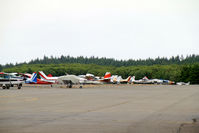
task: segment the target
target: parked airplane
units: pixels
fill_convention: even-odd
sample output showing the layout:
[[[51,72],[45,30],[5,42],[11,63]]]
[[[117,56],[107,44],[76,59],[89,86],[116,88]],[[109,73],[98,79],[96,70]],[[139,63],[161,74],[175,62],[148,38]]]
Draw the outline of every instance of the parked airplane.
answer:
[[[139,80],[135,80],[135,76],[133,76],[132,79],[132,83],[137,84],[153,84],[154,82],[154,81],[147,78],[146,76]]]
[[[130,83],[131,79],[131,76],[130,76],[126,79],[122,79],[122,76],[119,81],[121,84],[125,84]]]
[[[55,83],[56,83],[59,77],[49,77],[45,75],[43,71],[40,71],[38,72],[40,76],[42,81],[50,82]]]
[[[66,84],[69,88],[72,88],[72,85],[75,84],[82,84],[84,83],[86,79],[81,78],[75,75],[68,75],[57,77],[51,77],[51,76],[49,77],[45,75],[43,71],[39,71],[39,75],[40,75],[42,81],[56,83],[62,84]],[[80,87],[82,87],[81,85]]]
[[[20,77],[23,77],[24,80],[28,80],[26,79],[31,78],[32,75],[28,73],[17,73],[22,76]]]
[[[190,82],[187,83],[183,82],[178,82],[175,84],[180,85],[190,85]]]
[[[167,80],[163,80],[163,83],[161,84],[165,84],[174,85],[176,83],[173,81]]]
[[[139,80],[135,80],[135,76],[133,76],[131,81],[133,82],[131,83],[138,84],[167,84],[172,85],[176,83],[173,81],[161,79],[148,79],[145,75],[145,77]]]
[[[111,73],[110,72],[106,72],[104,77],[102,79],[98,79],[98,81],[105,83],[110,83],[111,79]]]
[[[94,76],[93,74],[88,74],[84,75],[80,75],[78,76],[80,79],[80,83],[83,84],[100,84],[102,83],[98,81],[99,78]]]
[[[63,76],[58,77],[58,79],[57,80],[58,84],[63,84],[67,85],[68,88],[72,88],[72,85],[77,84],[83,84],[85,83],[86,79],[78,77],[79,76],[73,75],[67,75]],[[80,85],[80,89],[81,88],[83,87]]]
[[[154,84],[163,84],[164,82],[164,80],[162,79],[150,79],[152,80]]]
[[[85,75],[85,79],[90,80],[95,80],[95,76],[92,74],[88,73]]]
[[[117,75],[113,75],[112,77],[111,75],[111,82],[114,84],[120,84],[118,83],[124,84],[131,83],[131,76],[130,76],[126,79],[122,79],[122,77]]]
[[[115,84],[119,84],[120,83],[120,79],[119,79],[118,75],[112,75],[111,78],[111,83]]]
[[[51,81],[45,81],[37,78],[37,74],[38,73],[34,72],[31,77],[32,78],[28,78],[25,82],[27,84],[52,84],[55,82]]]

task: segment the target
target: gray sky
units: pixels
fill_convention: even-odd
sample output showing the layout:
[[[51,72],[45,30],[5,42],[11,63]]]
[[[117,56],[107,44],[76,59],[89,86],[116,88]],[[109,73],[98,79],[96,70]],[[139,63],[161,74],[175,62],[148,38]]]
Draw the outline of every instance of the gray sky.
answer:
[[[153,58],[160,56],[161,57],[169,57],[178,55],[199,54],[199,0],[0,0],[0,64],[28,61],[37,57],[41,58],[45,55],[49,56],[52,55],[57,57],[61,55],[82,56],[87,56],[110,57],[118,59],[127,59],[131,58],[136,59],[142,59],[150,57]]]

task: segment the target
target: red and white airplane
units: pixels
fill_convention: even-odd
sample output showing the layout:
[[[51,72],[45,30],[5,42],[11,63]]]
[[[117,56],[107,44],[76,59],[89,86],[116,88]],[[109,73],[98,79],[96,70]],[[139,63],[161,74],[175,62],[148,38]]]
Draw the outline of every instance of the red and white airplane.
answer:
[[[50,82],[55,83],[57,83],[57,81],[59,77],[52,77],[52,75],[46,76],[43,71],[40,71],[38,72],[40,76],[42,81]]]
[[[110,72],[106,72],[104,77],[103,78],[98,80],[99,81],[105,83],[110,83],[111,81],[111,73]]]
[[[49,77],[45,75],[43,71],[40,71],[38,72],[40,76],[42,81],[56,83],[58,82],[58,78],[60,77]],[[110,83],[111,81],[111,73],[110,72],[106,72],[105,76],[101,79],[97,80],[100,82],[106,83]]]

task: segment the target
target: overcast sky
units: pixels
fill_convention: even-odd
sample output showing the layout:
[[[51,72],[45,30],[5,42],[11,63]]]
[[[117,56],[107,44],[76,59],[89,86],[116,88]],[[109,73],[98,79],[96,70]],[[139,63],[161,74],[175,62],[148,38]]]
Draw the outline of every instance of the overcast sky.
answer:
[[[82,56],[87,56],[110,57],[118,59],[140,59],[151,57],[152,58],[159,57],[169,57],[179,55],[199,54],[199,0],[0,0],[0,64],[29,61],[38,57],[42,59],[44,55],[50,56],[52,55],[57,57],[61,55]]]

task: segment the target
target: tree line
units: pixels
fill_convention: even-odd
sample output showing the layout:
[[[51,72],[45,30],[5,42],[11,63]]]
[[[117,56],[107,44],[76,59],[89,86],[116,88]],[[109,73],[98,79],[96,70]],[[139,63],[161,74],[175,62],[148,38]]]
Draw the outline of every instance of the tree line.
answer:
[[[135,59],[123,60],[117,60],[113,58],[109,58],[103,57],[102,58],[91,56],[93,57],[88,57],[78,56],[80,57],[65,56],[63,55],[59,57],[52,57],[54,56],[49,57],[45,56],[41,59],[38,58],[30,61],[31,62],[27,62],[12,64],[12,63],[4,65],[5,66],[0,66],[0,68],[7,68],[15,66],[17,66],[25,64],[65,64],[65,63],[69,64],[73,63],[88,64],[94,64],[108,66],[114,66],[118,67],[125,66],[136,66],[145,65],[149,66],[154,65],[167,65],[176,64],[180,65],[185,64],[192,64],[198,62],[199,64],[199,55],[192,54],[185,57],[181,55],[182,56],[173,56],[170,58],[162,57],[158,57],[154,59],[150,58],[146,59],[141,59],[133,60]]]
[[[88,73],[91,73],[97,76],[103,76],[106,72],[110,72],[116,75],[120,75],[124,78],[131,76],[136,76],[136,79],[140,79],[146,76],[149,78],[168,79],[168,80],[188,82],[189,80],[193,84],[199,84],[199,55],[190,55],[184,58],[183,56],[179,56],[168,58],[163,58],[165,57],[153,59],[137,60],[128,59],[130,60],[118,60],[110,58],[87,57],[79,56],[81,57],[62,56],[60,57],[55,57],[51,56],[51,57],[44,56],[43,59],[36,59],[29,62],[20,63],[12,64],[12,63],[4,65],[0,65],[0,71],[9,72],[30,73],[39,71],[43,71],[47,74],[51,74],[57,76],[65,75],[66,73],[71,74],[80,75]]]

